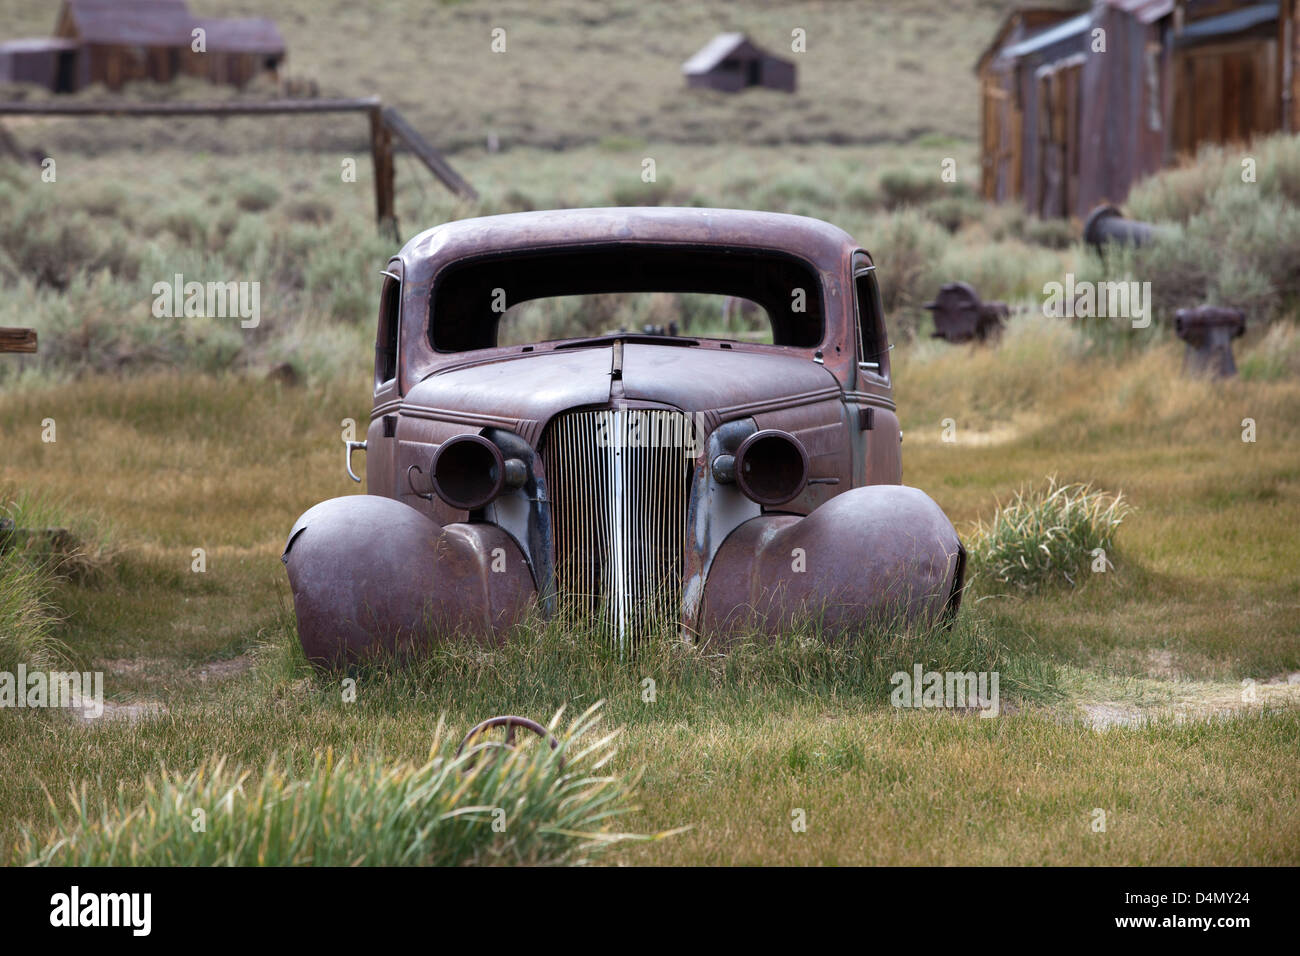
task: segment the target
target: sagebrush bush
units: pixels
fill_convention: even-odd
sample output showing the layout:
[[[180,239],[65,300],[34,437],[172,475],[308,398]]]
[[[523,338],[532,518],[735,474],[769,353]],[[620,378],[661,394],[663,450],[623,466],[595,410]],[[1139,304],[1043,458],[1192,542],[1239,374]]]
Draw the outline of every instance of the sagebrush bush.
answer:
[[[932,171],[922,172],[904,169],[887,171],[881,175],[879,183],[880,192],[886,206],[891,209],[923,204],[942,195],[947,185]]]
[[[1027,591],[1049,584],[1078,585],[1094,560],[1111,559],[1116,532],[1131,509],[1121,493],[1111,494],[1093,488],[1090,483],[1059,484],[1053,476],[1044,489],[1020,490],[1008,504],[998,506],[990,521],[979,521],[970,539],[970,553],[976,581],[982,578]],[[1097,548],[1105,552],[1103,556],[1094,555]]]
[[[331,750],[308,758],[274,757],[256,773],[213,755],[188,774],[165,770],[147,780],[143,800],[128,800],[120,788],[116,799],[92,807],[84,790],[71,792],[71,812],[53,800],[54,832],[41,836],[24,829],[15,862],[42,865],[208,866],[549,864],[584,863],[618,843],[656,837],[617,832],[610,825],[633,809],[631,785],[606,770],[615,753],[615,733],[599,733],[598,703],[560,730],[558,712],[548,728],[559,738],[555,750],[523,731],[517,748],[480,737],[457,756],[457,740],[440,719],[425,763],[389,763],[379,756],[337,758]],[[193,810],[205,812],[205,829],[195,832]]]
[[[1300,296],[1300,141],[1291,135],[1254,140],[1245,154],[1216,147],[1204,148],[1193,163],[1152,176],[1133,189],[1126,206],[1130,215],[1162,225],[1153,242],[1135,249],[1108,249],[1104,265],[1091,266],[1104,278],[1151,281],[1157,319],[1172,324],[1176,309],[1208,303],[1234,306],[1246,310],[1248,323],[1268,322],[1292,312]],[[1242,164],[1244,159],[1254,162],[1253,180]]]

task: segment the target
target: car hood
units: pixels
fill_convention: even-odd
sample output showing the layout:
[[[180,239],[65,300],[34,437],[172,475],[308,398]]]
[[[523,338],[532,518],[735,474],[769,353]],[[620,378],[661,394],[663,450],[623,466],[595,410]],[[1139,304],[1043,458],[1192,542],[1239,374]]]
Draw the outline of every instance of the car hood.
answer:
[[[614,345],[537,352],[450,368],[432,375],[409,390],[404,404],[438,412],[517,420],[522,431],[539,431],[552,416],[573,407],[602,406],[619,399],[660,403],[723,420],[786,404],[832,397],[840,392],[838,380],[824,367],[797,351],[742,351],[712,347],[623,343],[621,378],[614,377]]]

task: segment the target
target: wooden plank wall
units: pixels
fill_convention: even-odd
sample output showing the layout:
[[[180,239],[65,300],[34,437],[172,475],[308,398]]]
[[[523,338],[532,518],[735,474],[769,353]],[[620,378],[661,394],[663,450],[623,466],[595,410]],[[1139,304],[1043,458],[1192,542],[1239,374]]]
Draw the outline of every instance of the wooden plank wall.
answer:
[[[1174,59],[1175,93],[1172,147],[1177,154],[1193,154],[1202,143],[1227,143],[1244,142],[1254,135],[1274,132],[1281,127],[1280,96],[1281,92],[1278,45],[1266,38],[1203,45],[1177,51]]]

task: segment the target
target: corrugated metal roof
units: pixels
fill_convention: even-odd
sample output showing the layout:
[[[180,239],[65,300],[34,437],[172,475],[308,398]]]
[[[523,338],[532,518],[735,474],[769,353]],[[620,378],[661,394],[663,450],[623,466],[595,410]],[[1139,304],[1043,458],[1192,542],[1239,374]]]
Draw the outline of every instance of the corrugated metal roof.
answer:
[[[706,73],[714,68],[737,48],[748,41],[744,33],[724,33],[716,36],[684,63],[681,71],[686,74]]]
[[[207,50],[211,52],[240,52],[266,54],[283,54],[286,49],[284,41],[275,23],[269,19],[259,18],[212,19],[200,18],[193,22],[206,31]]]
[[[1172,12],[1175,6],[1174,0],[1102,0],[1106,5],[1124,12],[1132,16],[1143,24],[1149,24]]]
[[[1018,58],[1075,37],[1087,31],[1092,25],[1092,13],[1085,13],[1058,24],[1004,49],[1000,55],[1011,58]]]
[[[1279,7],[1277,3],[1264,3],[1238,9],[1218,16],[1211,17],[1185,25],[1178,37],[1179,42],[1237,33],[1277,19]]]
[[[38,37],[36,38],[21,38],[0,43],[0,53],[26,53],[48,51],[64,51],[77,49],[80,44],[75,40],[53,37]]]

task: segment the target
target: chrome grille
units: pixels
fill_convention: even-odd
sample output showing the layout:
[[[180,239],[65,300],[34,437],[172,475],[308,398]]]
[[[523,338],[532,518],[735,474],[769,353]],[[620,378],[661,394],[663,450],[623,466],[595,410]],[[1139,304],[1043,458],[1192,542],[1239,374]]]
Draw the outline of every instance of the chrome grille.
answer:
[[[597,625],[621,651],[632,648],[654,629],[677,619],[680,610],[687,503],[694,461],[690,451],[691,423],[685,414],[668,409],[619,409],[566,413],[551,424],[543,452],[551,509],[556,555],[557,612],[566,623]]]

